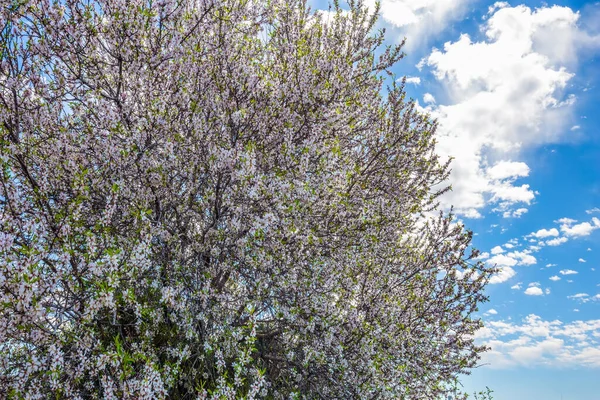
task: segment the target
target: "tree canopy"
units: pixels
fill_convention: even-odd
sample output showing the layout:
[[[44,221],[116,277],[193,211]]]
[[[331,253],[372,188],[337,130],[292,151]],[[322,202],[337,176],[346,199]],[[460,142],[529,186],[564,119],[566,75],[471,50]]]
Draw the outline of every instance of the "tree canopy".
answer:
[[[408,99],[402,83],[385,83],[391,67],[403,57],[402,46],[385,46],[383,32],[374,32],[376,17],[355,0],[342,7],[334,3],[329,12],[313,12],[300,0],[3,0],[0,21],[0,398],[270,399],[430,399],[445,392],[447,385],[474,366],[482,350],[472,339],[481,322],[474,315],[491,271],[478,262],[470,246],[471,234],[437,206],[450,168],[435,155],[435,123]]]

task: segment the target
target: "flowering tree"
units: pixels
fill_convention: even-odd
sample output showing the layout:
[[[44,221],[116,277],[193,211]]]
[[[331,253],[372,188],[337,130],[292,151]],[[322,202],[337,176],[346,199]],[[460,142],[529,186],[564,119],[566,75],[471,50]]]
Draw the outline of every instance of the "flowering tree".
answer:
[[[474,261],[469,247],[471,235],[435,209],[449,168],[434,155],[435,124],[407,100],[402,84],[383,89],[385,73],[402,57],[401,46],[382,48],[383,33],[371,34],[376,17],[352,0],[345,11],[335,3],[329,13],[312,13],[301,0],[4,0],[0,14],[0,398],[108,398],[151,399],[232,398],[429,399],[445,392],[448,384],[474,366],[482,349],[474,344],[472,334],[482,323],[471,315],[485,298],[482,292],[491,271]]]

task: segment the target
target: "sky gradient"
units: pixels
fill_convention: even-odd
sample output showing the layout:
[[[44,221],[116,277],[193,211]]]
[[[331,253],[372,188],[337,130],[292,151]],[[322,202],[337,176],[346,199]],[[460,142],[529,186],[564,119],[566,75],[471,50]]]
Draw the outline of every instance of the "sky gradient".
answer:
[[[482,260],[501,269],[486,290],[491,300],[480,309],[486,327],[478,333],[478,340],[493,348],[482,358],[482,366],[462,382],[469,393],[490,386],[496,400],[600,400],[600,350],[600,151],[600,3],[576,1],[539,2],[493,2],[481,0],[383,0],[378,28],[385,27],[388,43],[397,43],[407,37],[406,57],[395,69],[398,78],[407,77],[407,90],[423,110],[439,120],[438,152],[443,158],[454,157],[450,181],[454,190],[442,199],[445,207],[453,206],[458,218],[475,233],[474,246],[482,251]],[[313,8],[322,8],[326,2],[312,1]]]

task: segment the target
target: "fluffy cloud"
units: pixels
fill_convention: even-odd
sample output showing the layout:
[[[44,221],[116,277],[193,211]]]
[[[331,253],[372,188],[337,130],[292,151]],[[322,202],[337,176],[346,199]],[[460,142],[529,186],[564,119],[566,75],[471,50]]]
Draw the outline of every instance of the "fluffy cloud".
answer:
[[[423,96],[423,101],[427,104],[435,104],[436,102],[435,97],[430,93],[425,93]]]
[[[533,265],[537,263],[537,261],[535,257],[530,254],[530,251],[526,250],[522,251],[515,251],[507,254],[507,255],[517,259],[519,265]]]
[[[504,254],[500,254],[501,246],[496,246],[491,252],[495,255],[487,260],[487,263],[491,265],[505,266],[526,265],[533,265],[537,263],[536,258],[529,253],[531,252],[527,250],[521,251],[515,251]],[[494,249],[496,252],[494,253]]]
[[[567,269],[565,270],[560,270],[560,274],[565,275],[569,275],[578,274],[578,272],[573,270]]]
[[[536,232],[532,233],[531,232],[531,236],[538,238],[554,237],[559,236],[559,232],[556,228],[552,228],[548,230],[546,229],[541,229]]]
[[[419,77],[406,77],[406,83],[417,85],[419,85],[421,82],[421,78]]]
[[[524,293],[527,295],[538,296],[543,295],[543,290],[536,286],[531,286],[526,289]]]
[[[561,280],[561,278],[555,275],[549,278],[549,279],[553,281],[557,281]]]
[[[492,179],[505,179],[513,177],[528,177],[530,170],[526,163],[521,162],[501,161],[492,167],[487,169],[487,175]]]
[[[514,186],[511,181],[503,181],[501,182],[495,182],[493,186],[490,187],[490,191],[493,195],[491,199],[492,202],[502,202],[499,209],[503,209],[511,204],[522,202],[529,204],[536,197],[528,184],[524,184],[520,186]]]
[[[503,218],[508,218],[512,217],[515,218],[519,218],[524,214],[528,212],[528,209],[526,208],[517,208],[519,209],[506,211],[503,214]]]
[[[505,251],[501,246],[495,246],[495,247],[491,249],[491,253],[495,255],[502,253]]]
[[[454,204],[457,212],[467,216],[478,216],[480,209],[490,203],[498,204],[497,210],[507,217],[521,215],[511,210],[514,204],[529,204],[535,199],[535,192],[528,184],[514,182],[529,175],[529,167],[521,161],[506,159],[517,156],[520,149],[557,140],[564,131],[570,117],[573,97],[564,97],[564,91],[573,74],[568,71],[566,54],[574,48],[579,37],[577,23],[579,15],[567,7],[543,7],[533,10],[525,6],[510,7],[502,5],[490,9],[490,15],[482,29],[486,33],[483,41],[473,41],[469,35],[461,35],[456,42],[447,42],[442,49],[436,49],[418,65],[429,67],[435,78],[444,85],[450,99],[450,104],[433,106],[427,108],[441,122],[438,140],[438,152],[443,156],[455,156],[450,179],[454,190],[444,198],[444,204]],[[548,44],[557,42],[557,49]]]
[[[564,237],[559,237],[561,238],[557,238],[546,241],[545,244],[549,246],[557,246],[563,244],[568,241],[568,238]]]
[[[410,49],[422,44],[436,34],[442,31],[453,21],[461,17],[466,8],[466,6],[471,0],[380,0],[381,7],[380,11],[381,17],[386,23],[401,30],[408,40],[407,44]],[[365,4],[373,10],[376,0],[366,0]]]
[[[562,223],[560,228],[563,233],[567,236],[572,237],[578,237],[587,236],[591,234],[596,229],[600,228],[600,219],[593,217],[590,224],[590,222],[585,222],[578,224],[574,224],[575,220],[565,218],[558,221]]]
[[[565,218],[567,217],[559,219],[553,222],[566,225],[570,225],[578,221],[570,218]]]
[[[589,297],[590,296],[586,293],[579,293],[572,295],[566,297],[569,299],[581,300],[583,302],[587,302]]]
[[[498,251],[503,250],[500,246],[496,246],[491,252],[495,255],[485,261],[489,265],[499,267],[499,272],[491,277],[490,282],[491,284],[495,284],[504,282],[516,275],[516,271],[511,267],[519,265],[527,266],[528,265],[533,265],[537,263],[537,261],[535,257],[531,255],[529,250],[519,251],[515,251],[503,254]]]
[[[569,299],[576,300],[582,303],[586,303],[592,301],[596,301],[600,300],[600,294],[594,295],[596,296],[591,296],[586,293],[579,293],[572,295],[566,297]],[[600,337],[600,333],[599,332],[598,337]]]
[[[514,269],[509,266],[504,266],[499,268],[499,272],[493,275],[490,279],[489,283],[491,284],[495,284],[502,283],[508,280],[514,276],[516,275],[516,273]]]
[[[483,354],[482,362],[490,368],[507,368],[517,366],[538,366],[545,365],[577,367],[600,367],[600,351],[595,343],[600,334],[600,320],[576,321],[567,323],[557,320],[550,321],[542,320],[538,315],[531,314],[517,324],[511,321],[486,321],[483,329],[475,335],[477,340],[491,347],[491,351]]]
[[[496,254],[496,255],[488,259],[487,262],[489,265],[506,266],[512,267],[513,266],[517,265],[518,261],[514,258],[510,256],[501,254]]]

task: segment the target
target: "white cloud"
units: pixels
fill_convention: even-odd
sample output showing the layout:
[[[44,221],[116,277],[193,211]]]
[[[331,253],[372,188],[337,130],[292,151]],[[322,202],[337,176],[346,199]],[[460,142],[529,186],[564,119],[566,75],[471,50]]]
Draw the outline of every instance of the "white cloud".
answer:
[[[569,275],[578,274],[578,272],[570,269],[565,269],[567,270],[560,270],[559,273],[563,275]]]
[[[421,78],[419,77],[406,77],[406,83],[410,84],[419,85],[421,82]]]
[[[582,127],[579,125],[575,125],[571,127],[570,130],[573,131],[579,130]]]
[[[550,288],[546,288],[544,291],[545,295],[549,295],[551,293],[551,289]]]
[[[499,314],[498,313],[495,309],[490,309],[489,311],[488,309],[488,314],[495,315]]]
[[[541,229],[536,232],[532,233],[531,232],[531,236],[538,238],[554,237],[559,236],[559,232],[556,228],[552,228],[548,230],[546,229]]]
[[[557,220],[553,221],[556,223],[568,225],[572,224],[578,221],[570,218],[568,218],[564,217],[566,218],[561,218]]]
[[[495,255],[498,254],[503,253],[504,251],[501,246],[495,246],[495,247],[491,249],[491,253]]]
[[[587,236],[591,234],[596,229],[600,228],[600,219],[594,217],[591,222],[585,222],[578,224],[573,225],[573,222],[577,221],[563,223],[560,228],[563,233],[567,236],[574,237],[578,237]]]
[[[546,241],[545,244],[549,246],[557,246],[563,244],[568,241],[568,238],[564,237],[559,237],[561,238],[557,238]]]
[[[491,284],[495,284],[502,283],[508,280],[514,276],[516,275],[516,273],[512,267],[508,266],[504,266],[499,268],[499,272],[493,275],[490,279],[489,283]]]
[[[515,210],[510,210],[503,213],[503,218],[519,218],[524,214],[528,212],[528,209],[526,208],[519,208]]]
[[[549,279],[553,281],[558,281],[562,279],[556,275],[553,276],[549,278]]]
[[[550,264],[546,264],[546,266],[547,268],[557,266],[557,264],[549,263]]]
[[[487,263],[490,265],[507,266],[511,267],[517,265],[518,261],[514,258],[503,254],[497,254],[487,260]]]
[[[589,214],[596,213],[600,212],[600,208],[596,207],[594,207],[594,208],[586,210],[586,213]]]
[[[411,48],[421,45],[428,39],[441,32],[453,21],[461,17],[466,8],[466,6],[471,0],[380,0],[381,7],[380,12],[383,21],[401,30],[408,40],[407,45]],[[373,9],[376,2],[375,0],[366,0],[365,4]]]
[[[419,64],[430,68],[435,78],[443,84],[450,99],[449,104],[432,107],[430,113],[440,121],[437,152],[443,157],[454,156],[450,180],[454,189],[443,198],[443,204],[453,204],[458,214],[472,214],[490,203],[500,204],[497,210],[507,217],[517,217],[526,211],[509,212],[512,204],[531,204],[536,194],[527,182],[516,184],[515,180],[529,176],[529,167],[523,162],[505,158],[518,156],[519,150],[558,140],[567,127],[572,111],[570,107],[572,100],[563,101],[564,91],[573,74],[567,70],[567,50],[576,48],[578,14],[567,7],[543,7],[533,10],[525,6],[510,7],[491,8],[491,14],[482,28],[487,38],[476,43],[467,35],[461,35],[457,41],[445,43],[443,49],[436,49]],[[555,40],[559,49],[549,46]]]
[[[523,162],[500,161],[486,171],[488,176],[492,179],[497,179],[495,180],[517,177],[527,177],[530,171],[529,167]]]
[[[578,301],[582,303],[587,303],[591,301],[595,301],[600,299],[600,295],[591,296],[586,293],[578,293],[573,295],[567,296],[568,299],[574,300]],[[600,331],[599,334],[600,336]]]
[[[557,320],[542,320],[539,316],[532,314],[524,318],[521,323],[498,320],[485,322],[485,329],[475,335],[478,341],[491,347],[491,351],[483,354],[482,363],[487,364],[489,368],[510,368],[521,365],[527,366],[588,367],[600,367],[600,350],[595,339],[600,336],[600,320],[576,321],[567,323]]]
[[[504,254],[499,254],[498,251],[503,250],[497,245],[492,251],[495,255],[486,260],[486,264],[499,267],[499,272],[490,278],[490,283],[495,284],[504,282],[516,275],[515,270],[511,267],[518,265],[532,265],[538,263],[535,257],[531,255],[529,250],[519,251],[515,251]]]
[[[518,266],[519,265],[533,265],[537,263],[537,260],[534,256],[530,255],[531,251],[527,250],[523,250],[525,251],[514,251],[506,254],[506,256],[511,257],[517,259]]]
[[[530,286],[532,287],[528,287],[523,294],[535,296],[543,295],[543,290],[536,286]]]
[[[526,184],[519,186],[513,186],[512,182],[506,181],[494,183],[490,190],[493,195],[491,199],[492,202],[498,202],[500,201],[505,202],[506,206],[511,204],[523,202],[529,204],[535,197],[534,192],[529,189],[530,185]]]
[[[467,218],[474,219],[482,218],[482,215],[477,210],[473,208],[469,208],[461,212],[462,215]]]
[[[586,260],[582,258],[579,258],[578,262],[579,261],[581,263],[586,263]]]
[[[512,286],[511,285],[511,289],[516,290],[520,290],[522,287],[522,283],[520,282],[516,284]]]
[[[586,293],[578,293],[574,295],[567,296],[567,298],[572,299],[581,299],[589,297],[590,296]]]
[[[423,99],[424,103],[429,104],[435,104],[436,102],[435,97],[430,93],[426,93],[423,95]]]
[[[475,332],[474,337],[477,339],[488,339],[493,337],[494,336],[491,330],[488,328],[484,326],[483,326]]]
[[[423,102],[426,104],[435,104],[435,97],[430,93],[425,93],[423,96]]]

